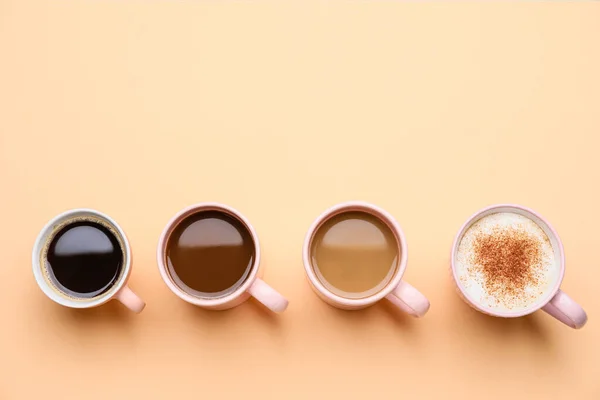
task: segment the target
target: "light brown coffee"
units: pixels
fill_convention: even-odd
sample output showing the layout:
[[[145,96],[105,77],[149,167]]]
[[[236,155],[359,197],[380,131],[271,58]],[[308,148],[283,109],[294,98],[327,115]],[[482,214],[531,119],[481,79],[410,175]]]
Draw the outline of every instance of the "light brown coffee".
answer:
[[[400,256],[398,243],[394,234],[387,224],[377,217],[368,213],[359,211],[352,211],[335,215],[320,226],[313,237],[311,245],[311,260],[316,275],[323,285],[333,293],[346,298],[362,298],[370,296],[380,291],[390,282],[398,268]]]
[[[226,295],[237,289],[248,277],[252,269],[255,258],[255,244],[249,231],[245,225],[236,218],[226,213],[218,211],[201,211],[187,217],[177,225],[169,237],[166,247],[166,262],[170,274],[174,282],[186,292],[196,296],[213,298]]]

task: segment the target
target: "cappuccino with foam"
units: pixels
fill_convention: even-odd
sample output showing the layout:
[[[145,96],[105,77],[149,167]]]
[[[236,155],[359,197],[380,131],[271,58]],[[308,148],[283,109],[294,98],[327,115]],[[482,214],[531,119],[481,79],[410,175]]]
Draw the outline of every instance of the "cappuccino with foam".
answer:
[[[458,283],[471,300],[483,307],[493,311],[508,312],[518,312],[530,309],[540,304],[553,290],[560,275],[560,266],[557,254],[550,240],[542,228],[535,222],[529,218],[520,214],[508,212],[500,212],[485,216],[472,224],[464,233],[454,256]]]

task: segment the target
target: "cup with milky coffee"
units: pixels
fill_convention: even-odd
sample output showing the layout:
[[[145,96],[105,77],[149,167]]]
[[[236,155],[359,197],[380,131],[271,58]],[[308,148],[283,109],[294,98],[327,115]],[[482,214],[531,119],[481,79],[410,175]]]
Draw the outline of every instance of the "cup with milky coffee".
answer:
[[[73,209],[56,216],[41,230],[34,245],[32,256],[33,274],[41,290],[51,299],[61,305],[73,308],[89,308],[101,305],[112,299],[116,299],[131,310],[137,313],[141,312],[146,304],[126,285],[132,269],[132,253],[130,244],[122,228],[109,216],[98,211],[90,209]]]
[[[312,288],[321,299],[333,306],[349,310],[361,309],[372,305],[384,298],[402,310],[416,317],[422,317],[428,311],[430,304],[426,297],[409,284],[402,280],[407,264],[407,247],[405,237],[399,225],[393,217],[383,209],[368,203],[355,201],[340,204],[329,208],[317,218],[307,232],[303,249],[303,258],[305,270]]]
[[[476,213],[465,223],[456,236],[452,249],[452,271],[455,282],[463,299],[474,308],[489,315],[500,317],[520,317],[541,309],[572,328],[579,329],[587,322],[587,316],[583,308],[560,289],[565,270],[565,260],[562,242],[548,221],[532,210],[521,206],[507,204],[488,207]]]
[[[170,289],[182,299],[192,304],[209,309],[220,310],[232,308],[253,297],[273,312],[282,312],[287,308],[288,302],[285,298],[261,279],[263,271],[260,266],[260,248],[257,233],[247,219],[236,210],[226,205],[215,203],[201,203],[189,207],[179,212],[169,221],[160,238],[157,250],[157,261],[162,278]]]

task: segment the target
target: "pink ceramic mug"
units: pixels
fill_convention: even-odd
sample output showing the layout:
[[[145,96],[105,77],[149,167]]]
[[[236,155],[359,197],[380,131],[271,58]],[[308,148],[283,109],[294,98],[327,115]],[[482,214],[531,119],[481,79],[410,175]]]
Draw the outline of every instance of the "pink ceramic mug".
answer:
[[[132,266],[132,255],[130,243],[121,227],[111,218],[107,215],[98,211],[90,209],[74,209],[65,212],[53,218],[40,232],[35,242],[32,254],[32,263],[34,276],[41,290],[51,299],[61,305],[73,308],[89,308],[98,306],[115,298],[132,311],[138,313],[142,311],[146,303],[132,291],[127,285]],[[42,258],[44,250],[60,228],[74,220],[87,217],[95,218],[110,226],[117,235],[118,240],[124,248],[123,268],[118,278],[106,292],[92,298],[79,298],[63,293],[52,283],[44,267]]]
[[[415,317],[421,317],[426,314],[430,306],[428,299],[415,288],[402,280],[407,264],[407,247],[404,234],[399,225],[393,217],[383,209],[369,203],[354,201],[336,205],[323,212],[312,224],[305,238],[303,249],[303,258],[305,270],[312,288],[321,299],[333,306],[343,309],[352,310],[361,309],[373,305],[384,297],[400,309]],[[386,224],[394,234],[401,258],[392,278],[388,284],[375,294],[362,298],[346,298],[333,293],[324,286],[317,276],[311,261],[311,245],[315,234],[326,221],[339,214],[354,211],[364,212],[374,216]]]
[[[237,306],[252,296],[273,312],[282,312],[288,307],[288,300],[276,291],[261,279],[263,271],[260,266],[260,247],[257,233],[247,219],[235,209],[219,203],[200,203],[191,206],[177,213],[167,224],[160,237],[157,252],[157,260],[160,273],[167,286],[180,298],[190,303],[204,308],[216,310],[224,310]],[[224,213],[240,221],[249,232],[253,240],[255,251],[255,256],[251,271],[245,281],[233,291],[221,297],[211,298],[200,297],[188,292],[175,283],[166,265],[166,248],[169,237],[176,227],[186,218],[196,213],[204,211],[215,211]]]
[[[479,311],[492,316],[509,318],[527,315],[541,309],[560,321],[572,328],[578,329],[584,326],[587,321],[587,316],[582,307],[570,298],[567,294],[560,290],[565,270],[565,260],[563,246],[559,236],[547,220],[532,210],[522,206],[511,204],[501,204],[484,208],[471,216],[458,232],[453,243],[451,259],[452,274],[460,295],[470,306]],[[464,235],[471,226],[481,218],[496,213],[513,213],[521,215],[535,222],[543,231],[550,241],[559,268],[558,276],[551,289],[537,301],[527,308],[516,312],[496,310],[478,302],[474,297],[467,292],[460,282],[456,260],[459,246]]]

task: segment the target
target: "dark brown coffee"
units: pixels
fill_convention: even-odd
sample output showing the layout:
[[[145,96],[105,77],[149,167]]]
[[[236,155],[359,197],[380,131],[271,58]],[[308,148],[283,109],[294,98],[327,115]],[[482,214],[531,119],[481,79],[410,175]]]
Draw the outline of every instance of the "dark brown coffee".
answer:
[[[187,217],[177,225],[167,240],[166,251],[166,263],[173,281],[186,292],[196,296],[213,298],[225,295],[236,289],[247,279],[255,260],[255,244],[249,231],[245,225],[236,218],[226,213],[218,211],[201,211]]]
[[[44,254],[47,276],[58,290],[71,297],[78,298],[93,298],[109,290],[120,277],[124,261],[124,252],[115,232],[98,220],[93,218],[81,218],[66,223],[63,227],[59,228],[50,241]]]

